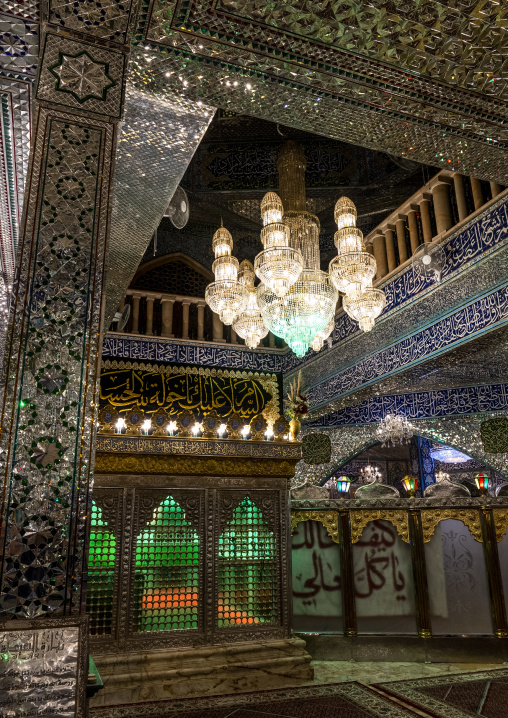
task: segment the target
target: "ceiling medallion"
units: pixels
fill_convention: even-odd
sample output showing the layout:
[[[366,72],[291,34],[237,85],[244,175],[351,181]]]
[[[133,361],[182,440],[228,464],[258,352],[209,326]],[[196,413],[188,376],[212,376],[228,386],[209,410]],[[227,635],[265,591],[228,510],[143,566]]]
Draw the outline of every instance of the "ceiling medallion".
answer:
[[[251,263],[242,262],[243,271],[238,275],[238,262],[231,254],[233,241],[229,232],[222,227],[214,234],[213,245],[216,258],[213,267],[216,281],[207,287],[205,299],[225,324],[232,324],[238,335],[245,339],[248,347],[255,348],[268,331],[284,340],[297,356],[303,357],[310,347],[319,352],[334,329],[336,305],[339,291],[344,293],[344,310],[366,331],[370,331],[386,303],[384,292],[371,286],[377,269],[375,259],[364,248],[362,231],[356,227],[356,208],[349,198],[341,197],[334,208],[338,229],[335,236],[338,255],[330,264],[330,273],[321,270],[319,242],[320,226],[318,218],[307,210],[305,183],[306,160],[303,148],[291,139],[282,145],[278,160],[280,196],[268,191],[261,203],[262,230],[261,239],[264,248],[255,258],[254,271],[261,282],[255,290]]]
[[[85,51],[76,55],[69,55],[60,53],[58,62],[48,69],[57,79],[55,90],[70,93],[80,104],[91,98],[101,100],[106,100],[107,91],[117,83],[108,75],[109,63],[97,62]]]

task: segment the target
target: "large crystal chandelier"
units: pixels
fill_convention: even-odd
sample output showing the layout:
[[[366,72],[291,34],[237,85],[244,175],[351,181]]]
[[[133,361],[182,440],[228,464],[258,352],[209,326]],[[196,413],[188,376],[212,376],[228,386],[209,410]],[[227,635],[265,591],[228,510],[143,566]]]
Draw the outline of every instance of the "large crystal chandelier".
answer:
[[[265,323],[272,333],[284,339],[297,356],[303,357],[319,332],[324,332],[333,320],[338,296],[337,291],[330,281],[328,274],[320,269],[319,235],[320,227],[318,218],[306,211],[305,178],[305,156],[302,148],[293,141],[287,141],[280,150],[278,162],[279,181],[283,204],[285,210],[283,220],[290,231],[289,244],[303,257],[303,269],[300,275],[283,296],[278,296],[275,291],[263,282],[258,287],[257,294],[258,304]]]
[[[366,251],[363,241],[363,234],[360,229],[356,227],[357,212],[354,204],[348,197],[341,197],[336,203],[334,216],[338,227],[334,240],[339,254],[331,261],[329,266],[330,278],[337,290],[345,294],[343,301],[343,308],[350,317],[359,323],[360,328],[364,331],[370,331],[374,325],[374,321],[381,313],[386,303],[384,292],[372,286],[372,281],[376,273],[377,266],[374,257]]]
[[[238,277],[240,283],[244,285],[248,293],[247,303],[245,308],[235,320],[233,323],[233,329],[240,337],[244,339],[247,346],[253,349],[258,346],[259,342],[268,334],[268,330],[264,324],[257,302],[257,292],[254,284],[255,276],[254,267],[250,261],[245,260],[241,262]]]
[[[221,226],[214,234],[212,246],[215,254],[215,259],[212,266],[215,277],[215,281],[207,286],[204,298],[212,310],[219,315],[221,321],[226,325],[231,325],[238,314],[243,310],[247,303],[248,293],[246,286],[238,280],[239,261],[232,255],[233,241],[230,232]]]
[[[380,422],[376,430],[376,436],[383,446],[391,445],[402,444],[410,440],[413,435],[413,426],[410,424],[405,416],[399,415],[387,414]]]
[[[254,266],[256,274],[262,283],[278,297],[284,296],[299,277],[303,267],[302,253],[289,245],[290,231],[288,226],[282,222],[283,212],[283,206],[278,194],[269,191],[264,197],[261,203],[261,213],[263,225],[261,232],[261,240],[265,249],[256,256]]]

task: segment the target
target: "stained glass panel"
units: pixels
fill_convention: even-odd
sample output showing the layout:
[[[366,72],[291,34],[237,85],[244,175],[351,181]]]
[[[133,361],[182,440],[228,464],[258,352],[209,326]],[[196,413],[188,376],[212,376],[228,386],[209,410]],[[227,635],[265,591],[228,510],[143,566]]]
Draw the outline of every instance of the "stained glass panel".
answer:
[[[274,534],[264,520],[260,509],[246,496],[236,508],[231,519],[227,524],[219,539],[218,568],[218,627],[240,626],[250,624],[274,624],[277,619],[277,563],[276,542]]]
[[[159,506],[154,513],[153,518],[137,537],[135,552],[135,566],[133,620],[134,630],[140,632],[156,632],[198,628],[198,616],[200,603],[199,592],[199,574],[200,544],[199,537],[185,517],[185,512],[172,497],[168,496]]]
[[[117,542],[115,537],[108,527],[108,523],[103,520],[102,509],[93,500],[92,505],[88,568],[87,611],[90,615],[90,632],[92,636],[109,635],[113,634],[114,606],[114,588],[117,548]]]

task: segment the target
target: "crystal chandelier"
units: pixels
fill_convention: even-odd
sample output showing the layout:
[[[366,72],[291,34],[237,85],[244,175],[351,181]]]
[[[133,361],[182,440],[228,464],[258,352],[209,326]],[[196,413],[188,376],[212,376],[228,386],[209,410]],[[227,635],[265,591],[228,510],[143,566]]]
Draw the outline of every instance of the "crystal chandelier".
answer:
[[[413,426],[410,424],[405,416],[399,415],[387,414],[380,422],[376,430],[376,436],[383,446],[401,444],[405,443],[410,440],[413,435]]]
[[[284,296],[299,277],[303,267],[302,252],[289,246],[290,231],[288,226],[282,222],[283,212],[283,206],[278,194],[269,191],[264,197],[261,203],[261,213],[263,224],[261,232],[261,240],[265,249],[257,255],[255,259],[254,269],[261,282],[278,297]]]
[[[247,289],[248,295],[246,306],[233,323],[233,329],[240,337],[244,339],[247,346],[252,349],[256,348],[261,340],[268,334],[268,330],[265,326],[257,302],[257,293],[254,284],[255,276],[254,267],[250,261],[245,260],[241,262],[238,277],[239,281]]]
[[[365,483],[382,482],[382,475],[378,467],[369,464],[360,469],[360,474],[361,478]]]
[[[283,296],[278,296],[275,291],[264,283],[260,284],[257,291],[258,304],[265,323],[272,333],[284,339],[297,356],[303,357],[319,332],[324,332],[334,318],[338,294],[327,273],[320,269],[319,235],[320,227],[318,218],[306,211],[305,178],[305,158],[302,147],[292,141],[286,141],[279,154],[278,164],[282,203],[285,209],[283,220],[290,231],[289,240],[290,245],[303,259],[303,269],[300,275]]]
[[[232,255],[233,241],[230,232],[221,226],[214,234],[212,246],[215,254],[215,259],[212,266],[215,277],[215,281],[207,286],[205,294],[205,300],[212,310],[219,315],[221,321],[226,325],[231,325],[236,317],[246,307],[248,292],[244,284],[238,281],[238,271],[239,267],[238,260]]]
[[[359,323],[360,329],[367,332],[373,328],[375,319],[380,315],[386,304],[385,296],[383,291],[372,287],[372,282],[375,276],[377,267],[374,257],[366,251],[363,241],[363,234],[360,229],[356,227],[357,212],[354,204],[348,197],[341,197],[336,203],[334,215],[338,228],[334,238],[338,253],[329,266],[330,278],[337,290],[345,294],[343,302],[343,308],[350,317]]]

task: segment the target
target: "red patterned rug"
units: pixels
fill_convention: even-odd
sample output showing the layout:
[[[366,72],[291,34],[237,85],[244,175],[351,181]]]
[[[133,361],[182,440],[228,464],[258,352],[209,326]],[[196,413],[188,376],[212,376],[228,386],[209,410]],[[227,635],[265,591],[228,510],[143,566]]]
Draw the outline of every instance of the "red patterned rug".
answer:
[[[90,709],[90,718],[347,718],[422,718],[429,718],[427,714],[423,714],[402,706],[356,682],[313,686],[306,686],[277,690],[161,702],[149,702]]]
[[[371,687],[387,698],[397,700],[402,705],[410,709],[424,711],[434,718],[467,718],[471,716],[489,718],[508,718],[508,668],[502,668],[494,670],[466,673],[377,684]]]

